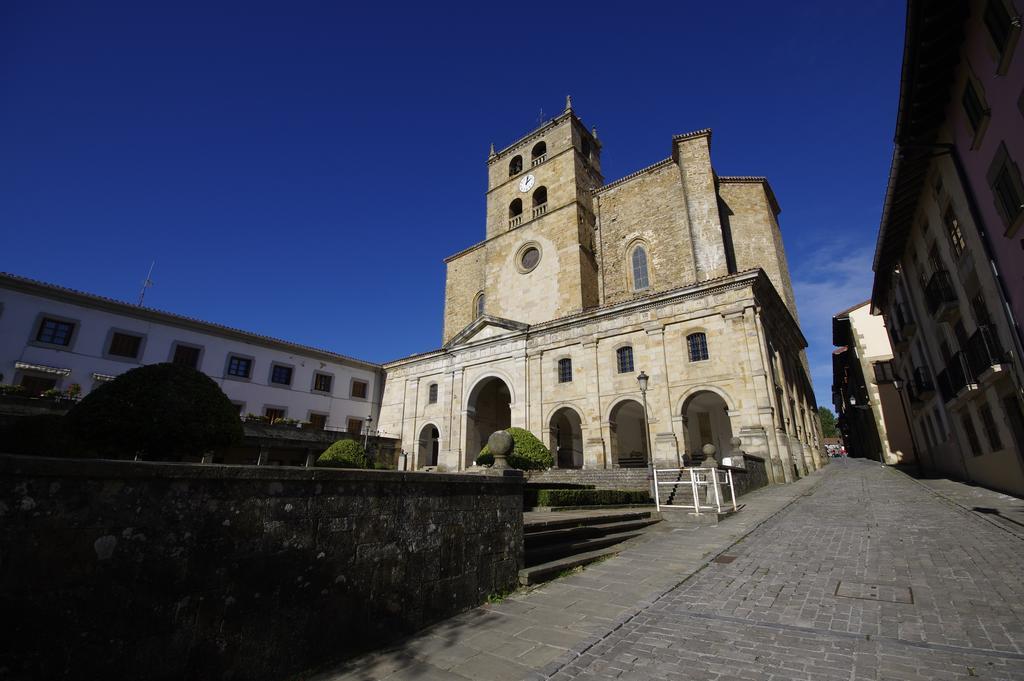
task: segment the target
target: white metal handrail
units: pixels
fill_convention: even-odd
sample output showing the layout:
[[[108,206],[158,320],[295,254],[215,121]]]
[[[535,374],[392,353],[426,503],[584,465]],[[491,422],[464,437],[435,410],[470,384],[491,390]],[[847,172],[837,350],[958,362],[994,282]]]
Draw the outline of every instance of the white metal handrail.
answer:
[[[738,510],[731,470],[720,471],[716,468],[690,468],[662,469],[654,468],[654,491],[657,510],[663,508],[683,508],[690,509],[698,516],[702,511],[722,513],[723,493],[722,487],[727,485],[733,512]],[[687,504],[677,503],[662,503],[660,489],[662,487],[674,487],[671,500],[676,501],[681,492],[680,488],[690,488],[692,503]],[[668,476],[675,479],[665,480],[667,474],[676,474]],[[700,494],[703,486],[704,493]]]

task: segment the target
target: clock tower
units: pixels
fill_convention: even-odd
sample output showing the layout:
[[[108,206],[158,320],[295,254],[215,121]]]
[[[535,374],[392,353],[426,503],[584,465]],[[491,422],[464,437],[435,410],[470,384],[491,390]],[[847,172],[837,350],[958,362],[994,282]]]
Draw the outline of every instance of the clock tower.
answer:
[[[535,325],[598,305],[598,272],[594,238],[595,222],[591,190],[601,186],[600,147],[595,131],[588,131],[574,112],[568,97],[565,111],[500,151],[491,150],[488,160],[486,240],[448,259],[444,337],[445,343],[481,313],[531,325]]]

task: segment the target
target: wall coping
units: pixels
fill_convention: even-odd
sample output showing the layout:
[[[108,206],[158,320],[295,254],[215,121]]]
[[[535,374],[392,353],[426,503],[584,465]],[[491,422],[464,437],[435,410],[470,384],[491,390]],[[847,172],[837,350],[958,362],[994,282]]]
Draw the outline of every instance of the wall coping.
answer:
[[[522,485],[525,477],[382,470],[365,470],[330,468],[311,468],[287,466],[267,466],[136,461],[40,457],[0,454],[0,476],[27,475],[45,477],[156,479],[234,480],[239,481],[306,481],[437,484],[472,483],[487,485]]]

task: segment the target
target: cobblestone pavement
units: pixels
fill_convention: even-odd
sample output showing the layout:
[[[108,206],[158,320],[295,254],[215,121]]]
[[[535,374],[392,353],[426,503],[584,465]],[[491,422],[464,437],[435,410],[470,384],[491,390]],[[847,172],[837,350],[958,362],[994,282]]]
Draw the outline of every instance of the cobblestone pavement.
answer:
[[[579,647],[532,678],[575,679],[670,679],[674,680],[755,679],[817,679],[917,681],[966,678],[1024,679],[1024,540],[949,497],[941,498],[904,474],[864,460],[833,460],[811,493],[768,520],[690,578],[633,615],[589,647]],[[944,485],[955,494],[957,482]]]

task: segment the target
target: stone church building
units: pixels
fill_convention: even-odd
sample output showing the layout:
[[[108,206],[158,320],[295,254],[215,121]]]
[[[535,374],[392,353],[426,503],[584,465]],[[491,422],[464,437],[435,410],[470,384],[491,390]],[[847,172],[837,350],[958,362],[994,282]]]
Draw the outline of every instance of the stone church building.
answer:
[[[743,451],[765,458],[771,482],[787,481],[820,467],[820,432],[788,268],[777,219],[779,207],[765,178],[717,176],[711,164],[711,131],[703,130],[672,137],[670,157],[608,184],[601,173],[601,143],[567,104],[564,112],[488,158],[486,239],[448,258],[442,348],[385,364],[387,376],[378,427],[399,438],[414,467],[439,466],[449,471],[470,468],[491,432],[511,426],[527,428],[550,446],[560,468],[646,467],[649,451],[658,467],[674,467],[699,457],[703,444],[715,444],[720,456],[729,456],[731,438],[740,437]],[[638,373],[650,376],[646,396],[640,393]],[[650,415],[645,429],[643,397]]]

